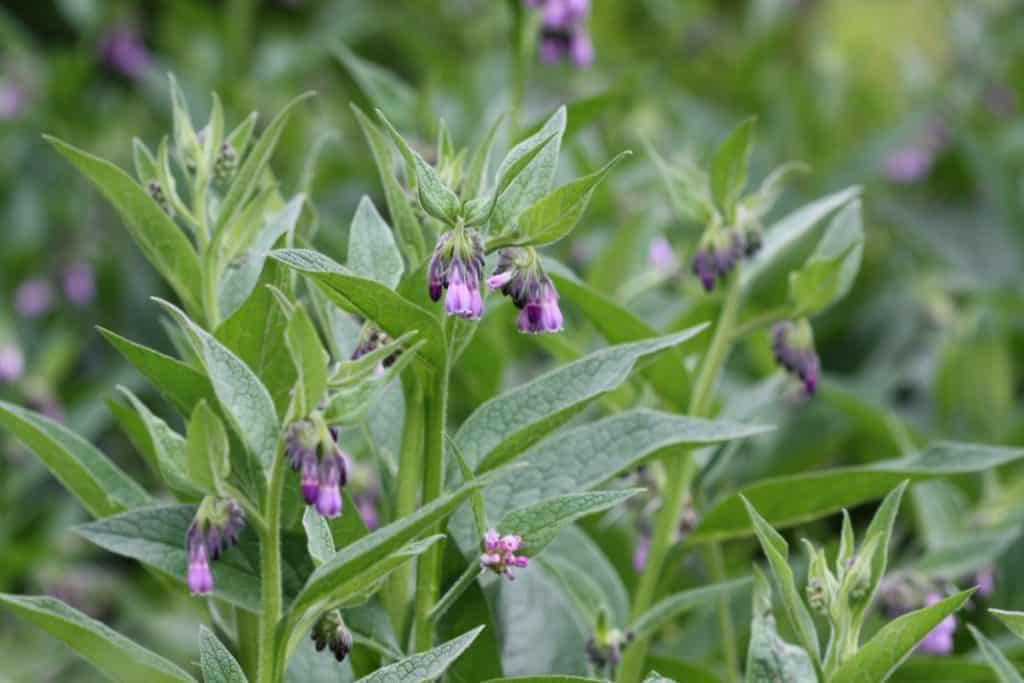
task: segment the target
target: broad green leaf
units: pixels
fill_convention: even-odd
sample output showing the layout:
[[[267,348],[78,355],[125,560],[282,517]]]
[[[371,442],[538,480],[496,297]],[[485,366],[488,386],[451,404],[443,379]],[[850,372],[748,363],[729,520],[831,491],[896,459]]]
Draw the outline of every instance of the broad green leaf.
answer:
[[[353,634],[355,642],[371,648],[383,655],[395,660],[400,659],[404,656],[393,632],[389,615],[380,603],[376,601],[371,601],[366,604],[346,609],[343,615],[347,626]]]
[[[176,665],[111,629],[104,624],[72,608],[60,601],[50,597],[22,596],[0,594],[0,606],[44,629],[50,634],[66,643],[110,679],[119,683],[138,683],[142,681],[149,683],[195,683],[195,679]]]
[[[630,629],[636,639],[644,639],[652,635],[656,630],[673,621],[686,612],[719,599],[720,597],[748,587],[751,581],[748,577],[685,590],[671,595],[661,600],[634,621]]]
[[[748,118],[739,124],[720,145],[711,163],[710,178],[710,187],[713,199],[729,225],[734,222],[736,205],[747,182],[748,167],[753,144],[754,131],[756,119]]]
[[[327,520],[316,512],[313,507],[307,507],[304,513],[302,522],[307,536],[307,547],[314,564],[319,567],[330,560],[336,552],[332,532]],[[350,510],[348,515],[342,516],[350,516],[354,513]]]
[[[914,650],[921,640],[945,618],[963,606],[974,592],[973,588],[956,594],[930,606],[901,616],[885,625],[845,663],[833,677],[829,683],[880,683],[886,680]]]
[[[205,683],[247,683],[247,679],[239,664],[225,646],[220,642],[215,634],[203,625],[200,625],[199,640],[200,666],[202,670]]]
[[[716,212],[711,196],[708,175],[693,159],[685,158],[670,164],[655,148],[649,141],[645,141],[646,152],[653,160],[672,203],[677,212],[684,222],[700,225],[702,229],[713,217]]]
[[[416,91],[390,71],[355,54],[343,44],[338,44],[332,51],[370,101],[397,120],[404,126],[412,127],[416,121]]]
[[[299,644],[294,654],[287,663],[282,683],[354,683],[356,675],[353,671],[352,662],[354,658],[352,654],[344,661],[339,663],[330,653],[316,650],[311,638],[305,637]]]
[[[302,305],[297,303],[291,312],[286,330],[286,342],[298,375],[297,384],[293,398],[299,407],[296,414],[304,416],[321,403],[327,389],[329,357],[321,342],[315,326]]]
[[[192,484],[188,477],[188,451],[185,439],[167,425],[165,421],[153,414],[131,391],[124,387],[118,387],[121,393],[126,397],[140,417],[148,433],[160,474],[171,489],[186,499],[198,497],[199,492]]]
[[[239,123],[227,136],[227,141],[235,150],[240,159],[245,155],[259,116],[257,112],[251,112],[248,116]]]
[[[761,547],[769,561],[776,590],[780,593],[784,610],[790,625],[795,632],[802,646],[813,659],[820,661],[820,647],[814,621],[795,582],[795,578],[789,564],[788,545],[783,537],[773,529],[747,500],[743,499]]]
[[[966,683],[970,682],[991,683],[994,679],[993,672],[986,663],[964,656],[932,656],[923,654],[911,656],[894,672],[890,679],[895,683],[922,683],[926,682],[943,683]]]
[[[766,578],[756,566],[754,570],[755,579],[753,616],[746,668],[746,683],[775,683],[779,681],[790,683],[819,683],[813,663],[805,649],[787,643],[778,635],[772,611],[771,589]]]
[[[221,407],[241,440],[252,455],[260,462],[268,473],[279,448],[280,429],[273,401],[266,388],[247,365],[212,336],[192,321],[181,311],[167,302],[161,302],[164,307],[175,319],[181,329],[186,332],[210,379]]]
[[[831,214],[860,195],[862,189],[858,186],[852,186],[805,205],[793,211],[766,229],[762,248],[754,259],[742,269],[740,276],[741,286],[748,291],[754,290],[760,279],[785,258],[787,254],[811,232],[814,227]]]
[[[417,330],[426,343],[420,352],[421,356],[437,369],[444,368],[446,352],[443,332],[434,316],[378,282],[357,276],[325,256],[313,251],[297,249],[272,251],[273,258],[307,276],[320,287],[332,302],[344,309],[358,313],[378,326],[392,338],[397,338],[412,330]]]
[[[587,570],[561,557],[552,557],[547,554],[535,560],[531,557],[531,566],[541,566],[549,577],[558,583],[560,590],[572,600],[573,605],[585,622],[595,623],[605,615],[609,615],[613,612],[598,583],[592,579]],[[615,618],[611,623],[617,626],[625,624],[629,621]]]
[[[214,394],[209,379],[192,367],[176,359],[131,341],[99,326],[97,329],[111,345],[115,348],[147,378],[155,385],[157,389],[185,415],[190,414],[199,400],[213,398]]]
[[[391,289],[395,289],[400,281],[403,271],[402,255],[396,244],[390,228],[380,215],[369,197],[365,196],[360,200],[357,210],[350,226],[347,263],[347,267],[357,275],[380,282]]]
[[[1024,612],[1011,611],[998,609],[989,609],[988,611],[997,618],[1012,632],[1019,638],[1024,639]]]
[[[517,245],[541,246],[560,240],[573,230],[589,204],[598,186],[616,164],[631,153],[622,152],[597,171],[572,181],[554,190],[520,213],[511,232],[503,234],[494,240],[490,247]]]
[[[832,220],[818,246],[799,271],[790,272],[790,300],[800,315],[813,315],[821,312],[847,295],[852,286],[860,267],[864,239],[860,199],[855,199],[842,208]]]
[[[564,106],[558,109],[537,132],[514,146],[500,165],[496,175],[499,179],[508,176],[510,169],[517,168],[524,158],[532,153],[533,157],[497,195],[488,230],[489,234],[500,235],[524,209],[540,200],[550,189],[555,177],[562,138],[566,125],[566,110]],[[547,139],[538,151],[536,146]]]
[[[45,136],[46,140],[73,163],[96,187],[115,208],[143,253],[172,288],[189,311],[199,311],[199,290],[202,279],[199,260],[188,238],[147,193],[141,185],[113,164],[49,136]]]
[[[39,414],[0,400],[0,424],[28,448],[33,451],[68,491],[74,495],[90,514],[96,517],[103,517],[146,504],[151,500],[149,494],[102,453],[87,441],[60,424]]]
[[[1005,551],[1021,536],[1022,528],[1018,523],[1008,527],[1002,526],[992,529],[976,529],[950,534],[944,539],[949,542],[937,549],[929,552],[913,562],[911,566],[913,570],[928,576],[952,581],[971,574],[983,568],[992,566]]]
[[[515,156],[510,163],[504,163],[500,166],[496,176],[494,188],[486,195],[476,197],[466,202],[464,206],[464,221],[470,225],[479,225],[486,224],[493,214],[498,201],[504,192],[548,145],[556,133],[552,134],[546,137],[534,137],[529,139],[529,146],[517,151]],[[493,241],[491,249],[500,242]],[[503,234],[508,232],[506,224]]]
[[[1024,678],[995,644],[981,633],[974,625],[968,623],[967,627],[977,643],[980,651],[996,674],[1000,683],[1024,683]]]
[[[579,518],[607,510],[635,495],[644,489],[627,489],[566,494],[510,511],[502,519],[497,528],[502,532],[520,535],[523,539],[522,552],[529,557],[535,556],[548,545],[563,528]]]
[[[557,368],[484,403],[467,418],[455,435],[455,443],[471,467],[489,469],[515,456],[564,423],[596,398],[622,384],[637,364],[647,357],[680,344],[702,331],[706,326],[702,325],[674,334],[601,349],[575,362]]]
[[[398,237],[398,243],[409,269],[414,270],[424,259],[428,252],[422,228],[402,187],[396,178],[392,151],[387,135],[358,108],[353,103],[352,108],[369,145],[382,182],[389,215]]]
[[[565,528],[545,551],[544,562],[563,562],[572,564],[598,587],[610,615],[616,624],[628,624],[630,616],[629,598],[621,577],[615,567],[597,544],[584,532],[574,525]]]
[[[393,664],[382,668],[366,677],[361,678],[358,683],[426,683],[440,677],[445,671],[472,643],[484,627],[480,626],[429,651],[413,655]]]
[[[196,406],[188,423],[187,436],[188,471],[190,478],[207,492],[219,490],[218,483],[226,481],[230,473],[230,444],[227,433],[220,419],[203,399]]]
[[[526,464],[514,474],[491,484],[483,491],[488,520],[500,520],[510,510],[562,495],[591,490],[652,457],[669,452],[681,453],[687,448],[761,434],[771,428],[668,414],[644,409],[636,409],[556,433],[530,447],[518,459]],[[465,553],[480,540],[472,537],[472,520],[468,510],[462,510],[453,520],[449,529]]]
[[[274,118],[255,144],[238,171],[226,196],[220,206],[213,235],[220,234],[235,214],[252,195],[271,157],[284,128],[297,105],[312,96],[313,92],[306,92],[292,99]]]
[[[1024,449],[952,442],[937,442],[918,453],[903,458],[887,460],[864,466],[834,468],[814,472],[768,478],[745,487],[715,502],[687,541],[696,543],[742,537],[751,534],[753,530],[739,495],[746,497],[773,527],[782,528],[804,523],[883,496],[907,479],[913,482],[937,477],[985,471],[1024,458]]]
[[[434,167],[427,163],[420,154],[411,148],[398,132],[384,116],[383,112],[377,110],[378,117],[384,125],[409,166],[414,170],[416,177],[416,187],[420,204],[424,211],[435,218],[453,225],[462,212],[462,204],[454,191],[450,189]]]

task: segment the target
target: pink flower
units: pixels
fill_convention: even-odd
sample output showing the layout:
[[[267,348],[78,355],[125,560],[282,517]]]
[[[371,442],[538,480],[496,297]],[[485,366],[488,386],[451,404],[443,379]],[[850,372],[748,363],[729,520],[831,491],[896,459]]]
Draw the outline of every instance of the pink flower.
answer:
[[[522,537],[518,535],[500,535],[498,531],[492,528],[484,534],[483,543],[483,552],[480,557],[480,561],[482,568],[488,569],[497,574],[506,576],[510,580],[514,579],[510,571],[511,567],[525,568],[528,564],[528,557],[514,554],[522,547]]]

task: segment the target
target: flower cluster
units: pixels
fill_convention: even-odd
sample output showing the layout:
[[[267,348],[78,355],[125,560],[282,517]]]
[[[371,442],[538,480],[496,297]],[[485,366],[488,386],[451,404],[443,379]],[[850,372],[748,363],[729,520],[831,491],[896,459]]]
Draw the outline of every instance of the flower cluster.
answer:
[[[501,536],[497,530],[492,528],[484,534],[483,547],[484,551],[480,558],[482,568],[490,570],[499,575],[504,575],[510,580],[514,579],[511,573],[511,567],[525,568],[528,564],[528,558],[522,555],[516,555],[522,544],[522,538],[518,535],[507,535]]]
[[[244,526],[244,512],[234,499],[209,496],[203,500],[186,534],[186,542],[189,558],[187,574],[187,582],[190,592],[194,595],[207,595],[213,590],[213,582],[209,562],[218,559],[223,552],[237,543],[239,534]]]
[[[309,505],[314,505],[318,513],[324,517],[333,518],[340,515],[343,507],[340,488],[347,483],[349,467],[348,457],[337,443],[337,432],[325,426],[320,415],[314,415],[312,419],[295,422],[289,428],[285,441],[285,451],[292,469],[301,472],[301,489],[304,500]]]
[[[762,242],[760,227],[751,221],[751,226],[744,228],[733,228],[722,230],[712,230],[706,235],[692,260],[692,272],[699,278],[704,289],[708,292],[712,291],[717,281],[724,280],[741,260],[752,258],[760,249]]]
[[[820,378],[820,362],[814,347],[813,333],[809,324],[804,318],[797,322],[783,321],[776,324],[771,331],[771,344],[774,355],[778,363],[788,372],[795,375],[802,383],[807,395],[814,395]]]
[[[339,611],[335,609],[324,614],[317,622],[311,632],[311,637],[318,652],[327,648],[331,650],[338,662],[343,661],[352,648],[353,636],[346,626]]]
[[[594,60],[593,44],[584,24],[590,10],[590,0],[527,0],[528,6],[542,11],[542,22],[540,52],[541,59],[547,63],[556,63],[568,58],[579,68],[589,68]]]
[[[366,324],[361,332],[358,344],[351,355],[350,360],[357,360],[381,347],[391,343],[391,338],[381,330],[372,324]],[[400,348],[383,359],[377,368],[377,375],[381,375],[397,361],[402,352]]]
[[[445,292],[445,309],[448,315],[456,315],[463,318],[477,320],[483,314],[483,302],[480,283],[483,275],[484,259],[484,245],[480,233],[470,228],[457,228],[443,234],[438,240],[428,268],[428,289],[431,300],[437,302]]]
[[[558,302],[558,293],[550,279],[543,271],[535,251],[531,248],[508,248],[501,251],[495,273],[487,281],[488,288],[495,291],[499,290],[510,298],[521,311],[516,324],[520,332],[533,334],[562,331],[563,325],[563,317]]]

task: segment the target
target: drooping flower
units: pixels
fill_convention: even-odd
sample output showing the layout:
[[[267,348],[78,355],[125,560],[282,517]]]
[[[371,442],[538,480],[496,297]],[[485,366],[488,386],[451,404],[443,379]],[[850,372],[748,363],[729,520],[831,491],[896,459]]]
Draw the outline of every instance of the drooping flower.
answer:
[[[92,267],[84,261],[76,261],[65,268],[63,275],[63,287],[66,298],[75,306],[86,306],[93,300],[96,291],[95,276]]]
[[[511,298],[514,304],[521,309],[517,322],[517,326],[520,332],[534,334],[556,332],[563,330],[564,319],[558,303],[558,293],[550,278],[545,274],[535,251],[531,248],[508,248],[501,251],[495,273],[486,281],[490,290],[499,291]]]
[[[327,428],[318,413],[309,420],[301,420],[290,425],[285,440],[285,453],[293,470],[301,472],[301,489],[304,501],[309,505],[314,505],[318,513],[327,518],[337,517],[342,513],[343,503],[339,489],[347,483],[349,469],[348,457],[338,445],[336,431]]]
[[[700,280],[704,289],[709,292],[713,290],[716,282],[725,279],[741,260],[756,253],[756,248],[748,254],[748,250],[743,231],[736,229],[721,230],[717,229],[709,232],[694,255],[692,263],[692,271]]]
[[[814,395],[820,379],[820,361],[814,347],[813,333],[809,324],[804,318],[797,322],[783,321],[776,324],[771,333],[772,350],[777,361],[786,371],[796,376],[802,383],[807,395]]]
[[[541,60],[546,63],[555,63],[568,59],[579,68],[589,68],[594,62],[594,48],[585,24],[590,8],[590,0],[526,0],[529,7],[541,10],[542,22],[539,51]]]
[[[953,637],[957,624],[955,617],[951,614],[944,618],[921,642],[918,646],[919,651],[931,654],[946,655],[951,653],[954,646]],[[925,601],[925,606],[931,606],[942,600],[942,596],[938,593],[929,593]]]
[[[201,503],[186,534],[186,542],[189,558],[187,574],[187,582],[190,592],[194,595],[206,595],[213,591],[213,579],[209,563],[218,559],[222,553],[237,543],[239,535],[245,523],[243,510],[234,499],[208,496]]]
[[[15,309],[22,316],[29,319],[41,317],[53,309],[54,299],[53,289],[48,281],[42,278],[32,278],[21,283],[15,293]]]
[[[324,614],[317,622],[311,632],[311,637],[318,652],[327,648],[331,650],[338,662],[342,662],[351,650],[353,643],[353,636],[346,626],[339,610],[335,609]]]
[[[15,382],[21,378],[24,373],[25,365],[24,356],[20,348],[15,343],[7,343],[0,346],[0,384],[7,384]]]
[[[522,538],[518,535],[500,535],[498,531],[492,528],[485,533],[483,540],[483,552],[480,558],[481,567],[492,571],[497,574],[506,576],[510,580],[514,580],[511,570],[512,567],[525,568],[528,564],[528,558],[522,555],[516,555],[522,544]]]
[[[474,320],[479,319],[483,312],[483,302],[480,283],[483,274],[484,258],[484,245],[480,234],[472,228],[457,228],[444,234],[439,238],[428,268],[428,292],[432,300],[437,302],[444,293],[446,314]]]
[[[132,26],[124,25],[115,28],[108,33],[103,41],[101,49],[102,58],[106,66],[116,73],[129,79],[136,80],[145,75],[152,63],[151,55],[143,42],[142,37],[138,30]]]

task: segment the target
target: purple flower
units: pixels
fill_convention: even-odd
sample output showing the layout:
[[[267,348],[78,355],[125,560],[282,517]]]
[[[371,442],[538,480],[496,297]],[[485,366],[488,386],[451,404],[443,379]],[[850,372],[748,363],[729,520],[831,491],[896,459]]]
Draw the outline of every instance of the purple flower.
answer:
[[[886,177],[892,182],[904,184],[912,183],[923,179],[930,171],[934,161],[934,153],[929,147],[913,145],[897,150],[886,159],[884,169]]]
[[[820,362],[814,347],[813,332],[805,319],[797,322],[783,321],[776,324],[771,331],[771,342],[773,353],[778,363],[788,372],[796,376],[802,383],[808,396],[814,394],[820,379]]]
[[[589,68],[594,62],[594,47],[584,25],[590,10],[590,0],[527,0],[528,7],[541,10],[542,22],[539,51],[541,60],[546,63],[554,63],[569,59],[579,68]]]
[[[752,257],[760,245],[759,241],[754,245],[749,245],[744,232],[734,229],[717,230],[706,235],[694,256],[691,267],[692,271],[700,280],[705,292],[713,291],[716,281],[725,279],[742,259]]]
[[[349,468],[347,455],[338,447],[336,430],[327,428],[318,413],[314,419],[298,421],[289,426],[285,439],[285,454],[292,469],[301,472],[301,491],[306,505],[314,505],[318,513],[325,517],[332,518],[341,514],[343,506],[340,489],[347,481]]]
[[[0,120],[11,120],[19,116],[25,108],[28,102],[28,96],[25,90],[13,81],[6,80],[0,83]]]
[[[110,31],[104,39],[101,48],[102,59],[108,68],[124,77],[135,80],[141,78],[151,66],[152,60],[150,54],[144,44],[138,30],[129,26],[121,26]]]
[[[0,384],[12,383],[20,379],[24,372],[25,366],[24,356],[20,348],[16,345],[11,343],[0,346]]]
[[[37,318],[49,312],[53,308],[54,297],[52,288],[49,282],[42,278],[32,278],[21,283],[15,293],[15,308],[19,314],[26,318]]]
[[[334,450],[324,455],[321,460],[319,473],[318,492],[316,503],[316,509],[323,517],[332,518],[340,515],[343,507],[340,492],[340,486],[344,486],[347,481],[348,466],[346,457],[341,449],[335,445]]]
[[[331,650],[338,662],[343,661],[352,648],[353,642],[353,636],[346,626],[339,610],[335,609],[324,614],[313,627],[311,637],[318,652],[327,648]]]
[[[632,565],[636,573],[641,573],[646,566],[648,560],[651,541],[651,537],[649,533],[641,533],[638,538],[634,549]]]
[[[940,655],[947,655],[951,653],[954,647],[953,638],[957,623],[954,615],[948,615],[924,638],[918,646],[918,650],[925,653]],[[931,606],[942,600],[942,596],[937,593],[929,593],[926,599],[925,606]]]
[[[76,306],[86,306],[93,300],[96,290],[94,273],[92,267],[84,261],[79,261],[71,264],[64,270],[63,277],[64,292],[69,301]]]
[[[659,273],[663,275],[671,275],[676,271],[678,264],[675,253],[670,242],[664,236],[659,236],[651,240],[648,249],[648,263],[652,267]]]
[[[977,586],[977,594],[981,597],[986,598],[991,597],[995,590],[995,571],[993,567],[989,566],[978,571],[975,575],[974,579]]]
[[[461,228],[444,233],[439,239],[428,267],[428,293],[433,301],[439,301],[444,292],[446,314],[473,320],[479,319],[483,312],[483,300],[480,288],[484,262],[484,248],[482,239],[477,231],[467,228]]]
[[[501,251],[496,271],[486,282],[489,288],[510,297],[515,305],[522,310],[516,323],[520,332],[534,334],[556,332],[563,330],[564,319],[558,303],[558,293],[550,278],[544,273],[536,253],[532,248],[508,248]]]
[[[480,557],[481,567],[492,571],[497,574],[506,576],[510,580],[514,580],[511,570],[512,567],[525,568],[528,564],[528,558],[522,555],[516,555],[522,544],[522,538],[518,535],[500,535],[498,531],[492,528],[485,533],[483,540],[483,552]]]
[[[238,503],[233,499],[208,496],[201,503],[186,534],[186,546],[188,550],[189,558],[186,580],[190,591],[193,595],[206,595],[212,592],[213,584],[210,562],[218,559],[222,553],[237,543],[239,535],[244,525],[244,514]]]

